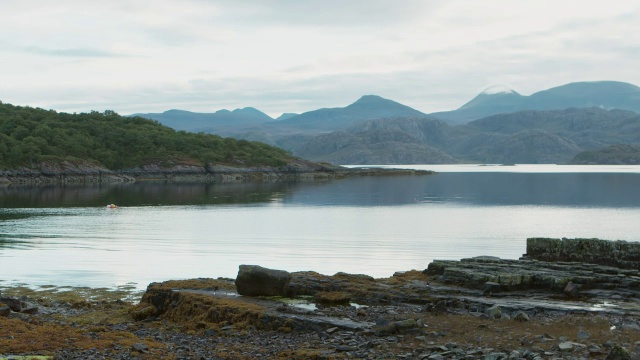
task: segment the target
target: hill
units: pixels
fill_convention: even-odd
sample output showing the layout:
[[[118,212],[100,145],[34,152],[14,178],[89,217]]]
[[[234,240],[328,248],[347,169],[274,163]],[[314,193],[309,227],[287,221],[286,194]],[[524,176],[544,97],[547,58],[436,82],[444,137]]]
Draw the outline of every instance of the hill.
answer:
[[[575,156],[570,163],[573,164],[583,164],[581,165],[589,164],[612,165],[636,165],[640,164],[640,145],[617,144],[599,150],[582,152]]]
[[[426,118],[396,118],[394,119],[372,120],[355,125],[345,131],[338,131],[315,137],[293,152],[298,155],[313,160],[330,162],[340,164],[418,164],[435,163],[442,164],[459,162],[448,154],[428,144],[438,145],[447,136],[441,132],[446,131],[447,125],[439,121]]]
[[[480,163],[567,163],[582,151],[599,149],[614,144],[623,143],[640,144],[640,114],[619,110],[605,110],[598,108],[573,108],[553,111],[526,111],[492,116],[474,121],[466,125],[451,126],[436,119],[425,117],[370,120],[356,124],[349,128],[309,138],[304,141],[286,143],[281,140],[279,146],[289,145],[293,154],[318,161],[329,161],[342,164],[393,164],[430,163],[434,164],[463,162]]]
[[[346,107],[338,108],[330,108],[320,109],[303,113],[299,115],[288,117],[278,122],[276,126],[283,127],[289,127],[297,129],[314,130],[339,130],[347,128],[357,122],[367,120],[383,118],[424,116],[426,114],[394,101],[374,95],[366,95]]]
[[[456,110],[429,114],[452,125],[467,123],[474,120],[493,115],[528,110],[558,110],[575,107],[598,107],[604,109],[617,109],[633,111],[640,113],[640,87],[628,83],[612,81],[598,81],[594,82],[580,82],[572,83],[537,92],[529,96],[523,96],[512,90],[496,91],[485,91]]]
[[[214,113],[198,113],[181,110],[169,110],[162,113],[155,113],[137,114],[131,115],[155,120],[166,126],[179,130],[183,130],[195,132],[215,132],[215,129],[229,127],[240,127],[252,125],[260,125],[274,120],[266,114],[252,107],[244,108],[231,111],[225,109],[217,111]]]
[[[24,167],[33,167],[44,161],[82,160],[91,162],[112,170],[125,169],[151,163],[174,161],[202,166],[207,165],[222,164],[236,166],[283,166],[295,160],[283,150],[262,143],[204,134],[189,133],[172,129],[157,122],[139,117],[123,117],[112,111],[71,114],[0,103],[0,169],[14,169]]]

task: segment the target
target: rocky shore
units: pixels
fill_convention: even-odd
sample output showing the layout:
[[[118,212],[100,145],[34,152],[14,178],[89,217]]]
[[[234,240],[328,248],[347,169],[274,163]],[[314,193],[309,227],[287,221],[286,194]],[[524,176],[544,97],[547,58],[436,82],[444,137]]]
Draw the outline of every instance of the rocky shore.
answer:
[[[389,278],[375,279],[366,275],[340,273],[330,276],[309,271],[292,273],[253,265],[241,265],[236,279],[208,278],[151,283],[136,305],[115,297],[99,300],[63,300],[30,293],[22,297],[12,289],[5,289],[0,299],[0,359],[9,355],[39,355],[60,359],[496,359],[640,359],[640,268],[631,254],[640,249],[640,243],[616,242],[594,239],[534,239],[527,240],[527,253],[517,261],[484,256],[456,261],[433,261],[426,269],[398,272]]]
[[[303,181],[326,180],[358,176],[424,175],[433,174],[433,172],[420,170],[367,168],[354,169],[326,164],[319,164],[300,160],[279,168],[265,167],[236,167],[221,165],[204,166],[188,164],[150,164],[134,168],[115,171],[107,169],[99,165],[86,162],[73,162],[65,161],[53,163],[44,163],[32,168],[24,168],[12,170],[0,170],[0,184],[67,184],[90,183],[108,183],[146,181],[195,182],[232,182],[298,180]]]

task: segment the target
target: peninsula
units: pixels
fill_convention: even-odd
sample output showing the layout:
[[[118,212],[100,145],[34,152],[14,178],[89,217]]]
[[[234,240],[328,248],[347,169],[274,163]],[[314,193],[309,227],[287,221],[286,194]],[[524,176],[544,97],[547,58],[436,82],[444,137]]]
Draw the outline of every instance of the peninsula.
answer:
[[[123,117],[111,111],[71,114],[0,103],[0,183],[42,184],[47,183],[95,183],[149,180],[184,181],[265,181],[298,179],[303,180],[326,179],[356,176],[411,174],[428,174],[432,172],[408,170],[350,169],[324,163],[316,163],[293,156],[284,150],[258,142],[225,138],[216,135],[173,130],[155,121],[136,117]]]

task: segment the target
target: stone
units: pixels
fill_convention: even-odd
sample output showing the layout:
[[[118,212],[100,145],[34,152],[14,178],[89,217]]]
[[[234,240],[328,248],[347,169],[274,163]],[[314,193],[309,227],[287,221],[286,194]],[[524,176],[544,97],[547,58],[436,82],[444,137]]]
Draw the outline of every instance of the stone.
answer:
[[[288,271],[270,269],[255,265],[240,265],[238,274],[235,281],[238,294],[248,296],[284,296],[287,294],[289,283],[291,279],[291,275]]]
[[[339,291],[321,291],[314,294],[314,299],[317,303],[331,305],[335,305],[348,304],[351,299],[351,295],[345,292]]]
[[[39,308],[36,306],[26,306],[28,307],[24,307],[21,309],[21,313],[28,314],[35,314],[39,312]]]
[[[616,345],[611,350],[605,359],[606,360],[631,360],[631,354],[624,348],[620,346]]]
[[[500,292],[501,288],[501,284],[496,282],[488,281],[484,284],[483,294],[488,295],[486,294],[491,294]]]
[[[558,349],[563,352],[569,352],[573,350],[573,344],[570,342],[565,341],[558,344]]]
[[[147,353],[148,351],[149,350],[147,345],[143,343],[136,343],[132,345],[132,350],[143,353]]]
[[[2,306],[1,308],[0,306],[0,316],[7,317],[10,315],[11,311],[10,307],[6,306]]]
[[[17,312],[21,312],[23,304],[19,299],[17,299],[9,297],[1,297],[0,299],[0,303],[3,303],[11,309],[12,311]]]
[[[506,359],[508,358],[507,354],[503,353],[496,352],[488,354],[484,358],[484,360],[499,360]]]
[[[493,305],[485,310],[486,315],[490,317],[491,318],[498,319],[501,317],[502,313],[501,308],[497,305]]]
[[[415,320],[413,319],[405,319],[407,320],[396,321],[394,324],[397,331],[397,332],[401,333],[410,332],[413,330],[417,329],[417,324]]]
[[[514,320],[520,322],[525,322],[530,320],[528,314],[523,311],[519,311],[515,313],[513,317]]]
[[[636,259],[640,259],[640,243],[635,242],[600,240],[602,239],[574,239],[530,238],[527,241],[527,257],[538,260],[556,262],[560,261],[569,262],[578,262],[611,266],[624,269],[636,269],[640,268],[640,262]]]
[[[339,329],[336,327],[333,327],[326,329],[326,332],[329,334],[331,334],[337,331]]]
[[[580,340],[585,340],[591,337],[591,334],[587,331],[583,329],[579,329],[577,334],[577,338]]]
[[[148,305],[141,308],[142,309],[137,309],[132,312],[132,317],[136,320],[144,320],[154,316],[157,314],[157,310],[155,306],[151,305]]]
[[[575,297],[579,297],[579,286],[570,281],[569,281],[562,292],[568,297],[575,298]]]

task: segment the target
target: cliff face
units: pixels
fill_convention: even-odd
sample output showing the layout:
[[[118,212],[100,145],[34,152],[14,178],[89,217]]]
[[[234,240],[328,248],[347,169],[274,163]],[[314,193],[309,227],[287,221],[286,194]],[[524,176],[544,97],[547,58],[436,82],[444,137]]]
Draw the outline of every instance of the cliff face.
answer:
[[[112,171],[94,163],[82,161],[73,162],[67,161],[62,161],[58,162],[43,162],[32,168],[23,168],[8,170],[0,170],[0,184],[8,184],[12,183],[23,184],[55,184],[78,183],[108,183],[134,181],[133,177]]]

